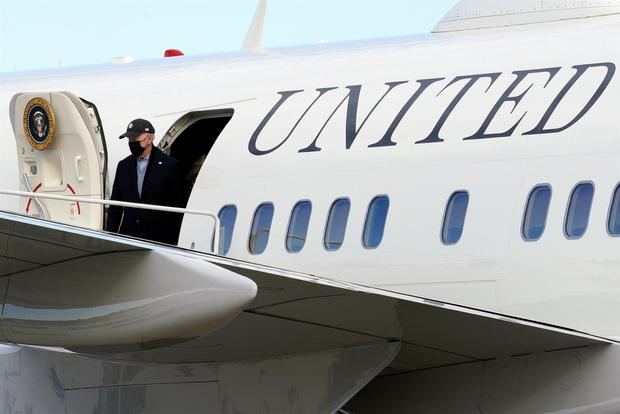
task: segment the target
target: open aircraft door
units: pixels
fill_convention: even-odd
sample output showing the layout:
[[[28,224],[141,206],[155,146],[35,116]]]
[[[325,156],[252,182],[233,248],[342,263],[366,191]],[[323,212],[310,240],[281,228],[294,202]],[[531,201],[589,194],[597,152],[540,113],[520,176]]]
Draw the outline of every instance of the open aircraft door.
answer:
[[[11,102],[10,115],[15,135],[19,169],[20,190],[30,192],[84,197],[100,199],[105,197],[107,174],[107,156],[104,137],[96,107],[92,104],[68,92],[47,92],[43,93],[21,93],[14,96]],[[104,208],[100,205],[44,199],[24,198],[20,202],[20,213],[32,216],[93,229],[102,229],[104,222]]]

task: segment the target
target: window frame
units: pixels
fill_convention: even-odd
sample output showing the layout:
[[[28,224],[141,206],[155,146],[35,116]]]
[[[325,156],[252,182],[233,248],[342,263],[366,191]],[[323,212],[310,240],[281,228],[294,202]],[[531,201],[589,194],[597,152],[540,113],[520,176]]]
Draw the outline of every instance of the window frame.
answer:
[[[524,242],[535,242],[540,240],[543,236],[546,230],[550,211],[551,207],[551,202],[554,194],[553,187],[550,183],[539,183],[534,186],[530,191],[526,199],[526,203],[523,210],[521,228],[521,236]],[[526,214],[527,213],[531,198],[536,190],[544,187],[548,188],[550,193],[549,198],[549,204],[547,207],[543,229],[541,235],[535,239],[531,239],[527,238],[525,234]]]
[[[253,256],[257,256],[262,255],[266,251],[269,244],[269,237],[267,243],[264,250],[258,253],[252,251],[251,246],[251,241],[252,233],[257,212],[258,212],[259,208],[265,205],[271,205],[273,209],[273,213],[271,223],[269,229],[271,235],[271,230],[273,226],[273,221],[275,214],[275,206],[273,202],[269,201],[265,201],[258,204],[254,211],[250,225],[248,237],[246,246],[249,254]]]
[[[468,210],[469,210],[469,203],[471,198],[468,190],[463,189],[459,189],[452,192],[448,198],[447,202],[445,203],[444,210],[443,218],[441,223],[439,236],[441,241],[444,246],[453,246],[459,243],[462,239]],[[463,228],[461,234],[459,238],[456,242],[452,243],[447,243],[444,237],[444,233],[446,222],[447,215],[450,205],[450,203],[455,195],[459,193],[466,193],[468,198],[467,207],[465,212],[465,216],[463,220]]]
[[[387,221],[391,204],[391,198],[386,194],[380,194],[372,198],[367,207],[364,222],[362,229],[361,238],[361,243],[365,250],[374,250],[378,248],[381,244],[385,235],[385,230],[387,225]],[[381,237],[378,244],[374,247],[366,245],[365,240],[366,230],[369,223],[368,220],[370,212],[370,208],[375,201],[382,198],[387,199],[388,205],[386,213],[385,220]]]
[[[563,231],[564,235],[567,240],[579,240],[585,236],[589,227],[589,223],[592,211],[592,207],[594,203],[594,200],[596,192],[596,187],[593,181],[589,180],[585,180],[579,182],[574,185],[569,193],[569,196],[567,201],[563,223]],[[585,225],[585,228],[583,232],[580,236],[570,236],[567,231],[569,214],[574,194],[576,189],[580,186],[585,184],[590,184],[592,187],[592,199],[590,205],[590,207]]]
[[[327,220],[326,218],[323,234],[323,246],[326,252],[335,252],[341,249],[344,242],[346,238],[349,219],[350,214],[352,205],[350,197],[338,197],[331,203],[327,213]],[[349,211],[347,217],[346,223],[341,245],[336,249],[329,249],[327,245],[327,230],[329,226],[330,222],[330,218],[333,208],[336,203],[340,201],[344,201],[344,200],[348,201],[349,205]]]
[[[225,208],[233,207],[235,208],[235,219],[233,223],[233,233],[236,226],[236,222],[239,214],[239,209],[236,204],[227,204],[223,206],[222,206],[218,212],[217,216],[219,221],[220,229],[221,232],[222,222],[222,221],[220,217]],[[217,254],[222,256],[226,256],[232,246],[233,238],[232,233],[231,235],[231,242],[226,252],[222,249],[222,251],[217,253]],[[224,243],[218,246],[221,247],[219,248],[223,248]],[[212,251],[213,249],[213,241],[212,243]],[[213,238],[215,235],[214,233]]]
[[[615,199],[618,194],[619,199],[620,197],[620,182],[615,185],[612,192],[611,200],[609,205],[606,223],[606,228],[607,232],[610,237],[620,237],[620,233],[616,234],[611,232],[611,221],[612,217],[611,216],[614,204]],[[620,210],[620,203],[618,207]]]
[[[304,249],[307,239],[308,232],[310,227],[310,221],[312,217],[313,207],[311,199],[303,199],[296,202],[291,210],[284,240],[284,246],[287,253],[294,254],[299,254]],[[303,245],[299,251],[293,251],[288,248],[288,240],[290,232],[289,232],[291,224],[292,224],[293,214],[295,210],[301,203],[310,203],[310,214],[308,220],[308,224],[306,228],[306,238]]]

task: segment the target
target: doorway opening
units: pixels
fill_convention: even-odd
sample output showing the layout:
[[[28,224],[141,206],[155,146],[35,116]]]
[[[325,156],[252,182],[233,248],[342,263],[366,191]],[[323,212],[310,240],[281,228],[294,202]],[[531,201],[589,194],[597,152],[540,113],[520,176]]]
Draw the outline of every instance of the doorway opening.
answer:
[[[166,133],[159,145],[161,150],[178,161],[185,183],[185,196],[182,206],[186,206],[199,173],[206,159],[214,144],[232,117],[234,112],[231,108],[226,110],[206,111],[188,113],[176,122]]]

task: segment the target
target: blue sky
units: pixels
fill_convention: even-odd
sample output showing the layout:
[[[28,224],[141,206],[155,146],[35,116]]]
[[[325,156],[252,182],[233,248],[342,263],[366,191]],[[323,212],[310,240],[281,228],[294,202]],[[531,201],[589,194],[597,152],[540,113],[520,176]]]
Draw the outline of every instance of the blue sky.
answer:
[[[0,72],[92,64],[110,62],[115,56],[130,56],[137,60],[160,57],[166,48],[179,48],[189,55],[239,50],[259,0],[216,1],[212,0],[182,0],[170,1],[148,0],[108,0],[100,1],[68,0],[0,0]],[[270,0],[264,35],[264,46],[268,48],[317,43],[322,40],[333,42],[348,40],[395,36],[428,32],[458,0]]]

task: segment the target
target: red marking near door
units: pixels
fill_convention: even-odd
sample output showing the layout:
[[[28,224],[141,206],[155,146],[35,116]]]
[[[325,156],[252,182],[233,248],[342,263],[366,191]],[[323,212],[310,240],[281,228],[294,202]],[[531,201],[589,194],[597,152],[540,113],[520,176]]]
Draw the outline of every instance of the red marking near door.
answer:
[[[70,184],[67,184],[67,188],[70,190],[73,195],[76,195],[76,193]],[[81,213],[80,203],[78,202],[76,202],[77,206],[78,214],[79,216]]]
[[[29,198],[28,202],[27,203],[26,210],[26,214],[30,213],[29,212],[30,207],[32,202],[32,198]],[[36,188],[32,191],[36,193],[41,187],[42,185],[42,183],[40,183],[35,187]]]

